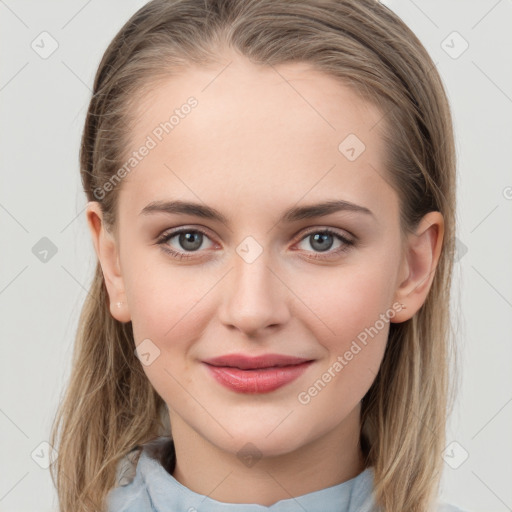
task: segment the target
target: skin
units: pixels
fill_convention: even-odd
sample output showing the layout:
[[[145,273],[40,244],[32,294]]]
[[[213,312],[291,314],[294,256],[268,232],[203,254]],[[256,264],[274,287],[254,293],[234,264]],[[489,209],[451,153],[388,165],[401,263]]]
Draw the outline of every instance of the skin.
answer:
[[[87,219],[96,252],[104,273],[114,319],[132,323],[136,345],[149,338],[161,354],[143,371],[168,405],[177,456],[174,478],[195,492],[229,503],[256,503],[268,506],[280,500],[326,488],[356,477],[364,468],[359,442],[360,402],[371,385],[381,363],[389,331],[389,321],[307,405],[296,398],[326,372],[360,334],[396,303],[407,305],[390,320],[399,323],[411,318],[425,301],[433,279],[443,239],[443,217],[438,211],[427,214],[414,234],[401,239],[398,196],[385,178],[383,142],[375,126],[383,114],[335,79],[297,63],[272,68],[256,66],[237,54],[228,54],[224,64],[209,68],[191,68],[155,87],[140,111],[130,151],[139,147],[156,126],[193,95],[199,105],[123,179],[119,190],[118,223],[114,232],[107,231],[98,202],[87,204]],[[233,392],[214,381],[200,361],[234,352],[252,355],[277,352],[316,360],[296,381],[268,394],[250,395]],[[316,218],[278,224],[279,217],[287,208],[340,198],[370,209],[374,215],[343,211]],[[211,206],[229,218],[227,224],[195,216],[160,213],[140,215],[141,210],[153,200],[186,199]],[[160,234],[181,226],[206,230],[202,245],[195,252],[180,244],[178,235],[165,244],[193,257],[187,260],[172,259],[156,242]],[[357,243],[336,256],[335,250],[343,244],[334,236],[331,249],[321,252],[310,236],[328,227]],[[367,149],[352,163],[337,148],[350,132],[363,141]],[[263,252],[250,264],[235,251],[247,236],[254,237]],[[236,455],[248,442],[259,459],[254,465],[244,464]],[[331,258],[313,259],[328,254]]]

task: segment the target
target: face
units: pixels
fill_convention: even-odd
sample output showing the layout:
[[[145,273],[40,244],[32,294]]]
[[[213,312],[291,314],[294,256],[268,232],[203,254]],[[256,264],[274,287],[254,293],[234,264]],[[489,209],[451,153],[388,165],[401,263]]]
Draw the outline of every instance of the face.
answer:
[[[384,147],[375,126],[383,115],[341,83],[300,63],[276,68],[258,67],[237,56],[227,68],[189,69],[159,84],[145,100],[133,134],[132,152],[145,144],[149,151],[140,151],[135,167],[122,179],[119,195],[116,240],[120,276],[115,285],[124,303],[119,319],[132,322],[136,346],[144,342],[145,373],[170,410],[171,424],[181,423],[220,448],[234,453],[250,441],[265,455],[285,454],[344,426],[359,410],[360,402],[374,380],[385,350],[390,321],[397,321],[396,290],[403,277],[398,195],[385,179]],[[309,360],[298,368],[249,375],[247,370],[219,371],[232,385],[221,384],[205,361],[232,353],[253,356],[276,354]],[[315,212],[311,207],[328,201],[357,206]],[[168,204],[177,201],[196,204],[199,209],[182,211]],[[164,124],[177,109],[172,129]],[[190,96],[195,98],[194,106],[183,108]],[[208,215],[213,209],[220,218]]]

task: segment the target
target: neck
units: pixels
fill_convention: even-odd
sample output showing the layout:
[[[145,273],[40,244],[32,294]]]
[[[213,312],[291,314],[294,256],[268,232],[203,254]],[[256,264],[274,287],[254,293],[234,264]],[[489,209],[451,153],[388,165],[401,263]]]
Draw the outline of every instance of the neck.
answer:
[[[278,501],[306,494],[339,484],[355,477],[364,470],[364,461],[359,441],[360,407],[356,407],[344,421],[334,429],[291,452],[274,456],[262,455],[260,459],[246,465],[241,462],[236,452],[223,449],[201,436],[177,415],[171,416],[172,432],[176,453],[176,464],[173,475],[176,480],[194,492],[224,503],[250,503],[270,506]]]

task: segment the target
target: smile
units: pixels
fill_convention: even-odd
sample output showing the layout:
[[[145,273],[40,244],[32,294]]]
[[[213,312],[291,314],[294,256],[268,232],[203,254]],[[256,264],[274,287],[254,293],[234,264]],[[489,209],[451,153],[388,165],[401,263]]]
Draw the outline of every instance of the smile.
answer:
[[[203,362],[211,376],[219,383],[235,392],[256,394],[257,393],[267,393],[275,390],[295,380],[306,371],[313,361],[283,356],[262,356],[258,358],[249,358],[237,356],[231,356]],[[292,359],[299,362],[289,363]]]

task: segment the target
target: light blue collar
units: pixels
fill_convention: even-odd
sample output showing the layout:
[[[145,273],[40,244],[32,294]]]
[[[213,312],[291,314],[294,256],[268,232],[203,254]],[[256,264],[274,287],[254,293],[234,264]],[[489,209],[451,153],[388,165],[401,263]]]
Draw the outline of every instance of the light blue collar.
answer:
[[[163,512],[172,511],[195,512],[322,512],[371,512],[375,509],[372,495],[373,485],[373,468],[368,468],[354,478],[339,484],[303,495],[281,500],[271,505],[223,503],[197,493],[182,485],[163,467],[158,459],[154,457],[155,451],[152,452],[144,448],[138,460],[134,477],[127,484],[113,489],[109,495],[109,512]],[[158,442],[161,447],[170,438],[160,438]]]

